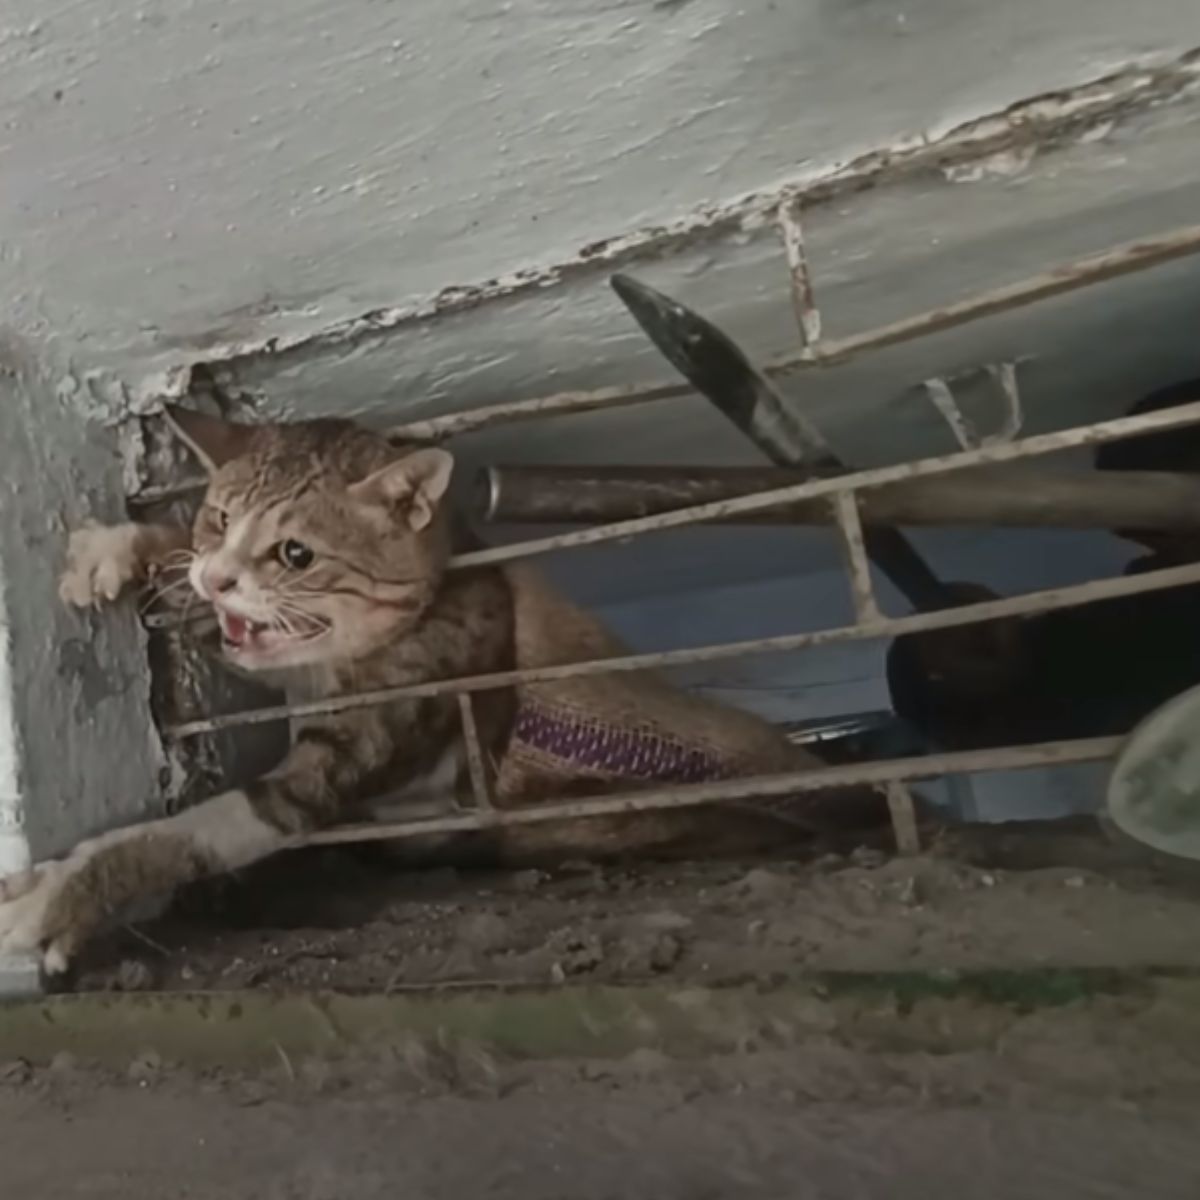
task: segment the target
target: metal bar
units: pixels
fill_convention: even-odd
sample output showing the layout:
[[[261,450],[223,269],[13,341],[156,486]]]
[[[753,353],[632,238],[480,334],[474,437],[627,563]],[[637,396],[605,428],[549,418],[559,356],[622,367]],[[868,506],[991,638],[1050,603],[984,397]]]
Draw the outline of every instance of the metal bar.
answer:
[[[941,456],[828,478],[821,478],[756,494],[689,507],[665,513],[458,555],[450,561],[454,568],[492,564],[568,548],[630,538],[639,534],[764,511],[791,503],[830,496],[842,491],[860,490],[908,480],[926,478],[974,466],[998,464],[1072,448],[1093,445],[1151,431],[1176,428],[1200,422],[1200,401],[1157,412],[1142,414]]]
[[[982,771],[1017,770],[1036,766],[1063,765],[1103,760],[1113,757],[1125,743],[1123,736],[949,753],[823,768],[695,785],[686,785],[565,802],[551,802],[526,808],[438,817],[414,821],[338,827],[297,839],[292,845],[345,843],[425,836],[646,811],[685,808],[727,801],[759,799],[866,785],[884,788],[891,783]]]
[[[803,200],[800,194],[783,196],[777,209],[776,220],[781,236],[788,268],[792,298],[803,344],[809,348],[815,347],[821,338],[821,315],[816,300],[804,243],[802,222]]]
[[[880,619],[881,614],[872,585],[870,565],[864,543],[864,533],[860,518],[857,496],[852,492],[842,492],[835,495],[832,502],[856,619],[861,623],[871,623]]]
[[[898,853],[904,856],[912,856],[920,853],[920,839],[914,799],[905,781],[901,779],[892,779],[886,784],[885,792]]]
[[[388,432],[388,438],[398,442],[425,442],[438,441],[495,425],[527,421],[567,414],[578,414],[629,406],[687,395],[692,390],[687,384],[670,383],[624,385],[592,390],[577,390],[478,408],[394,426]]]
[[[776,360],[772,370],[783,373],[809,364],[828,364],[843,361],[866,349],[878,349],[953,329],[966,323],[1154,267],[1200,251],[1200,225],[1190,225],[1160,236],[1137,240],[1090,255],[1008,285],[986,290],[956,303],[935,308],[861,333],[822,343],[819,347]]]
[[[864,525],[975,525],[1088,529],[1195,529],[1200,526],[1200,476],[1173,472],[1048,470],[1039,467],[1003,466],[882,486],[858,495]],[[478,472],[471,512],[486,522],[583,525],[626,520],[806,481],[800,472],[778,468],[686,466],[576,466],[500,465]],[[820,499],[731,519],[736,523],[803,525],[828,525],[832,519],[828,503]]]
[[[467,692],[460,692],[457,696],[468,768],[477,809],[489,810],[494,807],[491,788],[491,780],[474,716],[472,695]]]
[[[570,664],[463,677],[340,696],[300,704],[273,706],[191,721],[168,727],[165,735],[180,739],[223,729],[299,717],[315,716],[376,706],[402,698],[426,697],[503,688],[521,684],[718,661],[769,652],[786,653],[820,645],[898,636],[1059,609],[1200,582],[1200,567],[1198,563],[957,607],[829,629],[680,650],[627,655]]]

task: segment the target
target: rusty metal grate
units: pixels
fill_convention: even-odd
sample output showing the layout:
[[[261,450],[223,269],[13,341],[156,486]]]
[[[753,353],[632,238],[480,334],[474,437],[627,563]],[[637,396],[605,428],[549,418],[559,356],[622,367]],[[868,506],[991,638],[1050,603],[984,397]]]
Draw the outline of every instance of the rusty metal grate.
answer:
[[[951,774],[1103,760],[1115,754],[1123,738],[1099,738],[941,754],[630,793],[502,811],[492,807],[487,761],[475,728],[472,697],[477,693],[521,683],[693,664],[850,641],[885,638],[1043,612],[1200,582],[1200,563],[893,618],[882,614],[875,597],[859,509],[860,496],[885,485],[1004,463],[1200,423],[1200,403],[1018,439],[1020,404],[1014,364],[996,364],[993,371],[1008,405],[1002,435],[981,439],[960,416],[946,381],[926,381],[926,389],[964,448],[958,453],[803,482],[766,491],[458,555],[449,562],[450,570],[498,563],[812,501],[827,501],[840,539],[843,565],[856,616],[853,624],[817,631],[418,684],[306,703],[265,707],[167,725],[164,735],[175,742],[238,727],[368,707],[405,697],[457,695],[476,806],[439,817],[335,828],[302,840],[307,843],[367,841],[782,795],[811,790],[868,785],[886,792],[899,849],[911,853],[918,848],[909,781]],[[843,339],[823,342],[815,290],[806,263],[798,202],[784,199],[776,216],[802,342],[802,350],[765,368],[768,375],[838,361],[1200,252],[1200,225],[1113,248],[1027,279]],[[571,393],[486,407],[393,429],[395,437],[432,441],[498,424],[643,403],[689,394],[690,385],[670,383]],[[191,481],[134,496],[133,503],[155,503],[196,485]],[[157,630],[178,622],[178,617],[150,616],[146,623]]]

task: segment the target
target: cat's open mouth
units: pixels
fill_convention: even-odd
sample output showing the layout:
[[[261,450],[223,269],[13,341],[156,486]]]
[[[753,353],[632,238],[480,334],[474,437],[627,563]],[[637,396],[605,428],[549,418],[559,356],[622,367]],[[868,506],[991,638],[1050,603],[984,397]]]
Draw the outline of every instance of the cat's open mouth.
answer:
[[[308,630],[280,628],[276,625],[255,621],[217,606],[223,646],[227,651],[237,653],[246,652],[263,653],[288,645],[310,641],[325,632],[325,626],[319,626]]]
[[[221,628],[222,640],[227,647],[237,649],[259,640],[268,632],[269,626],[265,623],[260,623],[222,609],[218,607],[217,612]]]

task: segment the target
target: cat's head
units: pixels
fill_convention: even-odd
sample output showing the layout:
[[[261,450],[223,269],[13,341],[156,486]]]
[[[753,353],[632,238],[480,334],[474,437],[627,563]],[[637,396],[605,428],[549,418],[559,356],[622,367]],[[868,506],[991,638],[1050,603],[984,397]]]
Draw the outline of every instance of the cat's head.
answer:
[[[190,447],[210,475],[207,493],[195,519],[190,585],[214,606],[220,620],[224,655],[242,669],[256,671],[363,658],[414,625],[432,599],[449,553],[448,514],[443,503],[453,468],[452,455],[438,448],[401,448],[347,421],[327,420],[257,426],[236,424],[174,407],[167,414],[175,433]]]

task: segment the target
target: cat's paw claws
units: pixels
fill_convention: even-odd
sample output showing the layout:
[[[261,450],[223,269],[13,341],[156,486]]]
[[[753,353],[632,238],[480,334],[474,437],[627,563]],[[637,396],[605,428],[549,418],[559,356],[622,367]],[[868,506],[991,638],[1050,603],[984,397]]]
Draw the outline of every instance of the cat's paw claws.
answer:
[[[67,564],[60,581],[59,596],[65,604],[80,608],[92,607],[115,601],[126,586],[140,579],[142,567],[135,545],[137,527],[130,525],[104,526],[89,524],[71,533],[68,545]]]

